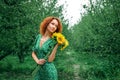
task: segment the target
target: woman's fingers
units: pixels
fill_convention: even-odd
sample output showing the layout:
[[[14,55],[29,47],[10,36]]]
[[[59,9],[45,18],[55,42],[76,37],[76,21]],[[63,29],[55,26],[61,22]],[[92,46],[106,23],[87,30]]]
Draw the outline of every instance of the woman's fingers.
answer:
[[[39,59],[37,63],[41,65],[42,65],[47,61],[44,59]]]

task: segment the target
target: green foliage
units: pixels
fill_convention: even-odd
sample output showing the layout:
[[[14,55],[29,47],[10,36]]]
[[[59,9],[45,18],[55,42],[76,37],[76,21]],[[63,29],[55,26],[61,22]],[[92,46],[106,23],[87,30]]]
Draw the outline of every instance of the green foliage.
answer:
[[[99,53],[111,53],[118,54],[120,49],[119,50],[120,44],[120,37],[119,39],[120,33],[119,35],[120,31],[120,24],[119,26],[120,21],[120,17],[118,7],[120,6],[117,0],[114,1],[114,4],[111,3],[111,1],[107,1],[107,0],[105,1],[97,1],[95,6],[91,1],[91,7],[86,9],[88,10],[88,14],[84,15],[81,21],[82,22],[80,22],[73,28],[73,32],[72,37],[73,38],[72,45],[76,45],[75,48],[76,51],[85,51]],[[114,5],[116,4],[117,6]]]
[[[71,56],[73,56],[66,53],[69,51],[64,50],[65,51],[61,51],[57,52],[57,54],[56,59],[54,63],[57,69],[58,73],[58,79],[63,80],[74,80],[74,72],[73,67],[74,61],[71,60]],[[71,52],[69,52],[69,53],[70,53]]]
[[[2,39],[0,41],[0,60],[1,60],[8,55],[12,53],[18,55],[20,62],[23,62],[24,60],[24,55],[26,55],[28,51],[31,51],[32,44],[36,35],[39,33],[39,25],[44,18],[48,16],[54,16],[59,17],[63,19],[62,12],[62,6],[56,6],[57,0],[51,0],[53,1],[45,0],[31,0],[27,1],[23,0],[19,1],[11,0],[2,0],[0,4],[1,11],[0,16],[1,14],[0,21],[1,19],[0,30],[1,28],[0,36]]]
[[[1,80],[5,80],[9,78],[9,80],[22,80],[20,79],[25,80],[31,80],[31,73],[34,68],[36,64],[35,63],[32,59],[31,56],[26,56],[25,58],[25,62],[23,63],[19,63],[18,57],[14,55],[15,56],[12,55],[10,55],[6,57],[1,61],[0,62],[0,66],[1,64],[0,68],[1,72],[0,73],[0,78]]]
[[[115,61],[115,57],[114,59],[115,55],[109,55],[109,57],[104,56],[104,57],[99,55],[99,54],[90,53],[82,52],[72,52],[71,54],[75,56],[73,56],[75,59],[75,63],[79,64],[80,66],[79,71],[79,75],[82,80],[116,80],[120,78],[118,78],[119,76],[119,71],[120,69],[118,64],[120,64],[119,60],[118,62],[119,59],[117,56]],[[117,64],[114,63],[116,63],[117,61]]]
[[[71,45],[70,45],[73,49],[79,53],[80,53],[84,52],[89,54],[85,55],[81,55],[75,54],[77,59],[78,55],[79,57],[78,61],[82,62],[79,64],[83,66],[80,68],[80,72],[79,75],[84,78],[82,79],[95,80],[115,80],[119,79],[119,75],[120,71],[119,72],[120,65],[117,65],[120,63],[119,59],[120,45],[120,17],[119,12],[120,14],[119,6],[120,8],[119,1],[117,0],[100,0],[102,1],[97,0],[95,5],[91,0],[90,1],[91,7],[83,7],[89,12],[83,16],[81,21],[77,24],[75,25],[71,31],[73,31],[72,36]],[[99,61],[94,57],[92,56],[97,55],[99,56],[96,58],[100,58],[104,60]],[[87,57],[86,61],[80,59],[86,58],[85,57],[85,56]],[[91,55],[93,59],[92,60],[90,56],[88,57],[86,56]],[[84,62],[88,64],[81,64],[84,63]],[[80,57],[81,56],[83,57]]]
[[[31,76],[30,75],[32,70],[33,70],[36,65],[32,59],[29,54],[31,54],[31,49],[36,35],[38,34],[39,30],[39,25],[40,23],[45,17],[50,16],[55,16],[60,18],[63,23],[63,33],[66,37],[70,43],[68,48],[63,51],[62,52],[58,50],[58,54],[56,57],[55,64],[57,68],[59,76],[58,76],[60,80],[74,80],[74,74],[73,65],[76,64],[80,65],[79,71],[79,75],[81,79],[86,80],[118,80],[120,77],[120,60],[119,62],[120,53],[119,55],[120,49],[120,14],[119,16],[120,10],[120,1],[118,0],[96,0],[96,4],[91,1],[93,0],[90,0],[90,7],[85,6],[87,5],[82,6],[89,12],[83,16],[81,21],[72,28],[68,30],[68,24],[65,24],[66,22],[63,17],[62,12],[63,6],[56,6],[57,0],[27,0],[29,1],[23,0],[18,0],[20,1],[12,0],[1,0],[0,3],[0,10],[1,8],[0,18],[1,22],[0,27],[0,38],[1,36],[0,43],[0,72],[0,79],[2,80],[6,79],[13,80],[21,80],[22,77],[22,80],[31,80]],[[12,54],[12,56],[6,56],[10,54]],[[20,59],[20,62],[26,61],[23,63],[19,63]],[[15,56],[17,55],[18,57]],[[18,59],[19,56],[19,60]]]
[[[19,63],[19,61],[17,57],[17,56],[10,55],[6,57],[1,61],[0,62],[0,66],[1,64],[0,68],[1,72],[0,73],[0,79],[4,80],[9,78],[9,80],[22,80],[20,79],[25,80],[31,80],[31,76],[32,72],[36,66],[36,64],[32,58],[30,57],[32,56],[25,56],[25,62],[23,63]],[[74,80],[73,71],[73,69],[72,64],[74,63],[72,60],[70,64],[69,61],[71,60],[67,60],[70,58],[70,55],[66,54],[66,52],[59,52],[57,56],[56,55],[56,59],[54,63],[57,69],[58,73],[58,78],[61,80]],[[7,73],[7,77],[6,75]],[[70,66],[72,67],[69,67]]]
[[[80,65],[79,71],[79,75],[82,80],[102,80],[115,80],[119,79],[119,74],[120,68],[118,68],[119,62],[119,56],[115,58],[114,57],[116,56],[112,55],[108,57],[102,56],[101,56],[98,54],[82,52],[82,53],[71,51],[71,52],[64,50],[66,51],[64,51],[57,53],[56,59],[55,59],[54,63],[57,69],[58,73],[58,78],[61,80],[74,80],[75,78],[74,73],[74,69],[73,65],[76,64]],[[8,76],[10,80],[22,80],[20,79],[27,80],[31,80],[31,74],[33,70],[36,66],[35,62],[32,60],[31,56],[26,56],[25,58],[25,62],[23,63],[19,63],[18,57],[11,55],[9,56],[8,56],[1,61],[0,62],[0,71],[1,69],[0,75],[0,79],[8,79]],[[114,63],[118,63],[114,65],[113,65]],[[6,75],[7,73],[7,77]],[[114,60],[115,59],[117,60]]]

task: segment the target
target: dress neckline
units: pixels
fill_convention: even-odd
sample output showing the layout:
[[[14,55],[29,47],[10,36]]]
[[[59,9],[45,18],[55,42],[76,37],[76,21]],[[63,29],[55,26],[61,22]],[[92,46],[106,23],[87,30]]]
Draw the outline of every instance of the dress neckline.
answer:
[[[52,38],[48,38],[42,45],[40,45],[42,36],[40,36],[39,41],[39,45],[40,49]]]

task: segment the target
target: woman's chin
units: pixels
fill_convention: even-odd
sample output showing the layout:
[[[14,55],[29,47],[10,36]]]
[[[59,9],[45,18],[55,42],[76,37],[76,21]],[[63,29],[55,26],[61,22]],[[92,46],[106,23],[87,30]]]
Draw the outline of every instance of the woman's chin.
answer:
[[[56,32],[52,30],[49,32],[53,33]]]

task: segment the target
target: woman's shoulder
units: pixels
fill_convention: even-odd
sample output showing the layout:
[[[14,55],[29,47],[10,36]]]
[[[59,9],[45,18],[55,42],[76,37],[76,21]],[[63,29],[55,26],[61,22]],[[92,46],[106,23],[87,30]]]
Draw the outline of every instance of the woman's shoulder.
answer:
[[[37,34],[36,38],[37,37],[41,37],[42,35],[41,34]]]
[[[40,38],[41,38],[42,35],[41,34],[37,34],[36,36],[36,40]]]

